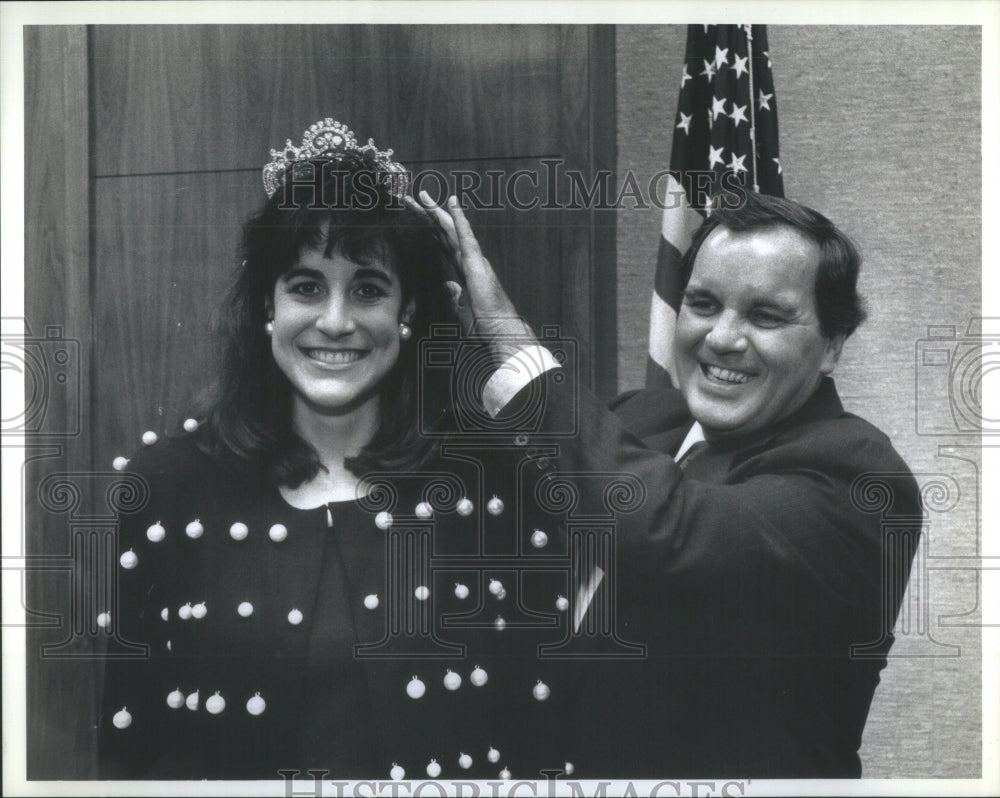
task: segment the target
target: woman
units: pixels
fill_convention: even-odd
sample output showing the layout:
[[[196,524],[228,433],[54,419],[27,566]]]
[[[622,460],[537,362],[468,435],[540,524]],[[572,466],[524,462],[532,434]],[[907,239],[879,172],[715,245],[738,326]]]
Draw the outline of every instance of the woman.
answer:
[[[143,451],[127,465],[149,483],[146,507],[121,522],[118,604],[99,619],[119,641],[149,645],[148,657],[110,661],[99,735],[104,777],[161,778],[283,778],[279,771],[325,770],[333,778],[472,778],[539,777],[530,735],[525,735],[518,705],[548,699],[517,644],[499,644],[505,583],[476,562],[484,538],[505,522],[499,481],[484,487],[490,457],[442,459],[438,442],[450,424],[448,370],[420,369],[420,344],[435,323],[455,322],[445,281],[449,256],[434,223],[406,197],[406,171],[372,143],[360,147],[349,129],[327,118],[307,130],[301,147],[286,146],[263,171],[269,200],[245,228],[243,261],[220,318],[225,353],[214,400],[201,423],[189,419],[184,437],[159,442],[148,432]],[[451,557],[449,568],[431,569],[431,557]],[[518,577],[504,570],[508,586]]]

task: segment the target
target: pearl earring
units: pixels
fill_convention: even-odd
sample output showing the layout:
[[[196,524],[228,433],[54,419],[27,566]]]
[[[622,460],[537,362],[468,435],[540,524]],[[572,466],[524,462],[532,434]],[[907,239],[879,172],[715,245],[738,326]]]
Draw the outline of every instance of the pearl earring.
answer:
[[[412,335],[412,331],[409,325],[401,322],[399,325],[399,333],[401,340],[406,341],[410,339]]]
[[[264,326],[264,330],[267,336],[272,336],[274,329],[274,325],[273,320],[268,320]]]

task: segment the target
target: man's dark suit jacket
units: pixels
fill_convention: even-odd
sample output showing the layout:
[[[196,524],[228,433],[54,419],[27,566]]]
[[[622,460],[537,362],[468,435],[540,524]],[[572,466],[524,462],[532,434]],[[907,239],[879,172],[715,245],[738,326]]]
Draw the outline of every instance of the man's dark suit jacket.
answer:
[[[552,371],[545,378],[544,409],[534,440],[544,439],[546,431],[577,427],[579,435],[560,438],[556,468],[563,473],[628,472],[640,478],[647,497],[638,511],[617,518],[615,613],[620,636],[647,645],[646,659],[589,663],[566,733],[579,735],[579,777],[860,777],[858,751],[868,711],[886,656],[922,520],[919,492],[911,472],[881,431],[843,410],[832,380],[828,378],[796,413],[747,438],[709,446],[682,470],[672,458],[693,423],[679,390],[641,390],[615,401],[612,413],[587,392]]]

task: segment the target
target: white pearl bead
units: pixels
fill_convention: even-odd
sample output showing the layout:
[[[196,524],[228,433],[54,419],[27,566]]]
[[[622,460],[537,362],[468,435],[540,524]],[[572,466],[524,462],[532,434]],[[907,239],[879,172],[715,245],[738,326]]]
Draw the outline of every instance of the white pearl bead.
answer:
[[[430,591],[428,587],[421,585],[416,588],[414,592],[416,599],[420,601],[424,601],[428,599],[430,595]]]
[[[270,539],[274,542],[282,542],[287,538],[288,532],[286,527],[282,524],[278,523],[270,527],[268,534]]]
[[[169,608],[165,607],[161,609],[160,617],[164,621],[169,621]]]
[[[129,459],[122,456],[117,456],[119,457],[115,457],[112,464],[114,469],[118,471],[123,471],[128,465]]]
[[[193,418],[189,418],[184,421],[183,426],[184,430],[191,433],[197,430],[199,426],[199,422]]]
[[[500,515],[504,509],[504,502],[495,495],[487,504],[487,511],[494,516]]]
[[[379,596],[375,594],[371,594],[366,596],[364,600],[364,605],[367,609],[372,610],[376,609],[379,605]]]
[[[441,766],[432,758],[426,768],[427,775],[431,778],[436,778],[440,776],[441,772]]]
[[[536,548],[542,548],[546,546],[548,542],[548,536],[544,531],[536,529],[531,536],[531,543]]]
[[[254,610],[253,604],[247,601],[243,601],[238,605],[237,610],[238,614],[242,617],[249,617],[253,614]]]
[[[426,502],[419,502],[415,509],[415,515],[419,518],[424,519],[428,519],[432,517],[432,508],[430,504]]]
[[[206,710],[211,714],[219,714],[225,709],[226,703],[223,697],[217,692],[207,700],[205,706]]]
[[[148,527],[146,534],[148,540],[155,543],[163,540],[165,536],[165,528],[158,522]]]
[[[497,631],[503,631],[506,626],[506,621],[502,617],[498,616],[494,623],[494,626]]]
[[[138,563],[138,556],[130,549],[129,551],[122,554],[120,558],[120,563],[123,568],[128,569],[134,569]]]
[[[564,765],[564,775],[572,775],[575,771],[575,767],[572,763],[567,761]]]
[[[466,599],[469,595],[469,588],[465,585],[460,583],[456,583],[455,588],[455,593],[456,597],[462,600]]]
[[[500,771],[499,776],[501,780],[509,780],[511,777],[511,772],[506,767]]]
[[[177,709],[183,706],[185,702],[185,695],[178,689],[176,689],[169,693],[166,700],[168,706],[173,709]]]
[[[124,707],[113,715],[112,721],[115,727],[122,730],[127,728],[131,725],[132,717],[130,713]]]
[[[424,695],[426,688],[423,682],[418,677],[414,676],[407,685],[406,689],[408,696],[414,699],[419,699]]]
[[[489,592],[495,596],[499,595],[504,589],[502,583],[495,579],[491,579],[489,583]]]
[[[188,537],[192,539],[198,539],[204,534],[204,528],[199,519],[198,518],[186,525],[185,532]]]
[[[487,758],[490,763],[497,763],[500,758],[500,753],[496,748],[490,747],[487,754]]]
[[[197,710],[199,705],[199,691],[195,691],[187,696],[185,702],[186,707],[190,710],[193,711]]]
[[[191,618],[193,612],[191,603],[187,603],[178,609],[178,617],[182,620],[187,620]]]
[[[459,766],[463,769],[468,769],[472,767],[473,761],[470,755],[461,752],[458,761]]]
[[[158,441],[158,437],[155,432],[150,430],[143,433],[142,437],[142,441],[145,445],[150,446],[154,445]]]
[[[205,602],[200,602],[192,607],[191,613],[192,617],[196,619],[200,619],[204,618],[207,614],[207,608]]]
[[[474,509],[473,503],[467,498],[463,497],[456,505],[456,510],[460,516],[467,516],[471,515]]]
[[[257,693],[247,701],[246,708],[249,714],[256,716],[262,715],[266,708],[266,701]]]
[[[232,524],[229,531],[230,535],[234,540],[241,541],[245,539],[248,535],[248,529],[247,525],[241,522],[237,522]]]
[[[470,673],[470,680],[473,685],[477,687],[484,686],[488,680],[488,675],[486,671],[478,666]]]
[[[457,690],[461,687],[462,679],[460,675],[450,670],[448,670],[443,680],[443,683],[446,689],[453,691]]]
[[[559,595],[556,601],[556,608],[560,611],[564,611],[568,610],[569,606],[569,601],[565,596]]]
[[[98,614],[96,621],[97,625],[101,628],[106,628],[110,624],[111,620],[110,613],[106,612],[102,612]]]
[[[507,593],[505,589],[501,589],[496,595],[497,600],[503,600],[507,597]]]
[[[394,764],[390,771],[390,776],[391,780],[396,781],[402,781],[405,777],[405,770],[398,765]]]
[[[532,692],[535,699],[539,701],[544,701],[550,696],[550,689],[543,681],[539,681],[534,687]]]
[[[289,612],[287,618],[289,623],[293,625],[297,625],[301,623],[303,619],[303,614],[298,609],[294,609]]]
[[[392,514],[386,511],[382,511],[377,514],[375,518],[375,525],[380,529],[387,530],[391,527],[393,520]]]

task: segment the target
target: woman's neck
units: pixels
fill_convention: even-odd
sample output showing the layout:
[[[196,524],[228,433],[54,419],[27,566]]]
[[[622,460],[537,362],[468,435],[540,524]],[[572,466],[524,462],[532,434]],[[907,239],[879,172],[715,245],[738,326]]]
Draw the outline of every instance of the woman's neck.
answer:
[[[323,467],[313,478],[295,488],[281,487],[281,493],[286,500],[295,507],[308,508],[335,501],[354,500],[358,495],[359,479],[345,467],[344,458],[356,456],[374,436],[379,426],[379,400],[376,394],[356,407],[342,413],[324,413],[311,407],[298,397],[293,401],[292,416],[295,431],[314,448]]]

